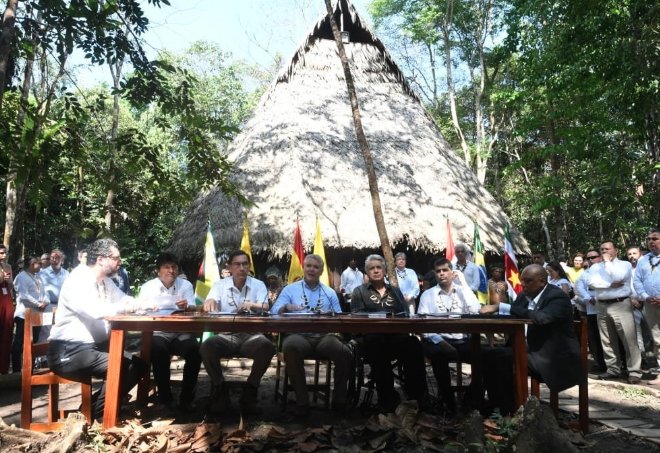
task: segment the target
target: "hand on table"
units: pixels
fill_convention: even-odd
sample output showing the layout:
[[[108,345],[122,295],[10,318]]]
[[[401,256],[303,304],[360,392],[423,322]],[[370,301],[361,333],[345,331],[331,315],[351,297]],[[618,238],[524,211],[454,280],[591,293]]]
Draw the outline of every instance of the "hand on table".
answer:
[[[495,314],[499,312],[499,304],[493,304],[489,305],[484,305],[480,308],[479,313],[482,314]]]
[[[213,299],[206,299],[203,304],[202,309],[205,313],[206,312],[216,311],[218,306],[216,301]]]

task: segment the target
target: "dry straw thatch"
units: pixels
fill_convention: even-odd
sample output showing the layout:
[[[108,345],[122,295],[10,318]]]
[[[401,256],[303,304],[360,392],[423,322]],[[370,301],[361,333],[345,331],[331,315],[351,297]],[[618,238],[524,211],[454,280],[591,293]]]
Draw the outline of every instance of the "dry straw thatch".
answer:
[[[263,96],[253,116],[229,147],[230,160],[235,163],[234,179],[245,196],[255,204],[247,210],[253,251],[277,258],[290,253],[296,214],[300,217],[303,240],[311,248],[314,239],[315,219],[319,217],[326,248],[379,248],[379,244],[364,163],[357,142],[343,73],[328,18],[323,15],[302,45]],[[447,215],[453,224],[454,239],[472,243],[474,220],[478,223],[485,250],[501,251],[506,217],[501,208],[449,146],[379,39],[371,33],[348,1],[340,0],[335,7],[335,18],[351,36],[346,46],[358,93],[364,129],[374,157],[384,213],[390,239],[395,244],[404,240],[414,249],[432,253],[445,248],[445,229]],[[201,258],[207,219],[211,220],[218,250],[234,249],[240,244],[244,208],[234,199],[226,197],[216,188],[200,195],[192,205],[186,219],[175,232],[171,249],[185,259]],[[514,245],[520,252],[529,252],[524,238],[512,231]]]

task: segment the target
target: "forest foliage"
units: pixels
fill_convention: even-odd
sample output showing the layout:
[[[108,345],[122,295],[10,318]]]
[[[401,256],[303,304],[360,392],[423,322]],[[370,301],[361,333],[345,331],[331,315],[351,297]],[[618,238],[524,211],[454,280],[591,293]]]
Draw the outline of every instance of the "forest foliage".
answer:
[[[648,227],[658,225],[660,210],[660,141],[658,101],[660,69],[660,7],[644,0],[557,1],[523,0],[372,0],[368,7],[376,30],[456,151],[492,192],[534,249],[553,254],[578,252],[611,238],[621,247],[639,243]],[[0,74],[4,79],[0,93],[0,170],[7,193],[0,201],[12,264],[21,256],[60,247],[70,255],[98,236],[111,235],[118,240],[130,268],[146,269],[170,238],[194,196],[206,187],[219,184],[227,193],[236,190],[226,177],[230,169],[224,151],[253,109],[281,60],[264,69],[235,59],[229,51],[237,43],[196,42],[179,55],[164,50],[150,60],[142,47],[149,23],[139,0],[56,0],[26,1],[8,0],[0,38]],[[81,88],[71,55],[81,52],[88,64],[106,68],[112,82]],[[149,0],[158,7],[169,8],[167,0]]]

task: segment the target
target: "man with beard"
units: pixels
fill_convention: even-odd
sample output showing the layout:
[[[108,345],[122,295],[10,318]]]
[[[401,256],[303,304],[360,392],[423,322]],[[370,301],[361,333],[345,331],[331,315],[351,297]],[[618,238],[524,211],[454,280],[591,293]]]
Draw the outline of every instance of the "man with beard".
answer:
[[[98,239],[88,248],[87,266],[76,268],[62,286],[60,294],[56,319],[49,338],[48,361],[49,367],[55,374],[74,380],[89,376],[105,380],[108,366],[109,325],[103,318],[121,313],[126,313],[154,307],[148,304],[142,304],[119,290],[110,277],[117,272],[121,258],[117,243],[113,239]],[[138,357],[124,354],[121,370],[121,396],[125,397],[147,371],[146,364]],[[92,397],[93,417],[100,420],[103,414],[106,386],[105,381]]]

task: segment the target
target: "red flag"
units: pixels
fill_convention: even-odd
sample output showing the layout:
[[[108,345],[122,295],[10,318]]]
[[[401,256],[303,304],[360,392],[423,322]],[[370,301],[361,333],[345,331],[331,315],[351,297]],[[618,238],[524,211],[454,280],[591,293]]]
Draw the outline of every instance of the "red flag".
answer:
[[[504,253],[504,257],[505,277],[507,282],[509,297],[513,300],[522,292],[522,288],[519,277],[519,271],[513,247],[510,238],[508,223],[505,228]]]
[[[457,262],[456,261],[454,251],[454,245],[451,228],[451,222],[447,216],[446,239],[446,250],[445,254],[447,259],[453,263]]]
[[[296,221],[296,227],[294,235],[294,239],[291,262],[288,277],[288,283],[292,283],[303,278],[304,276],[303,268],[302,264],[305,258],[298,218]]]

